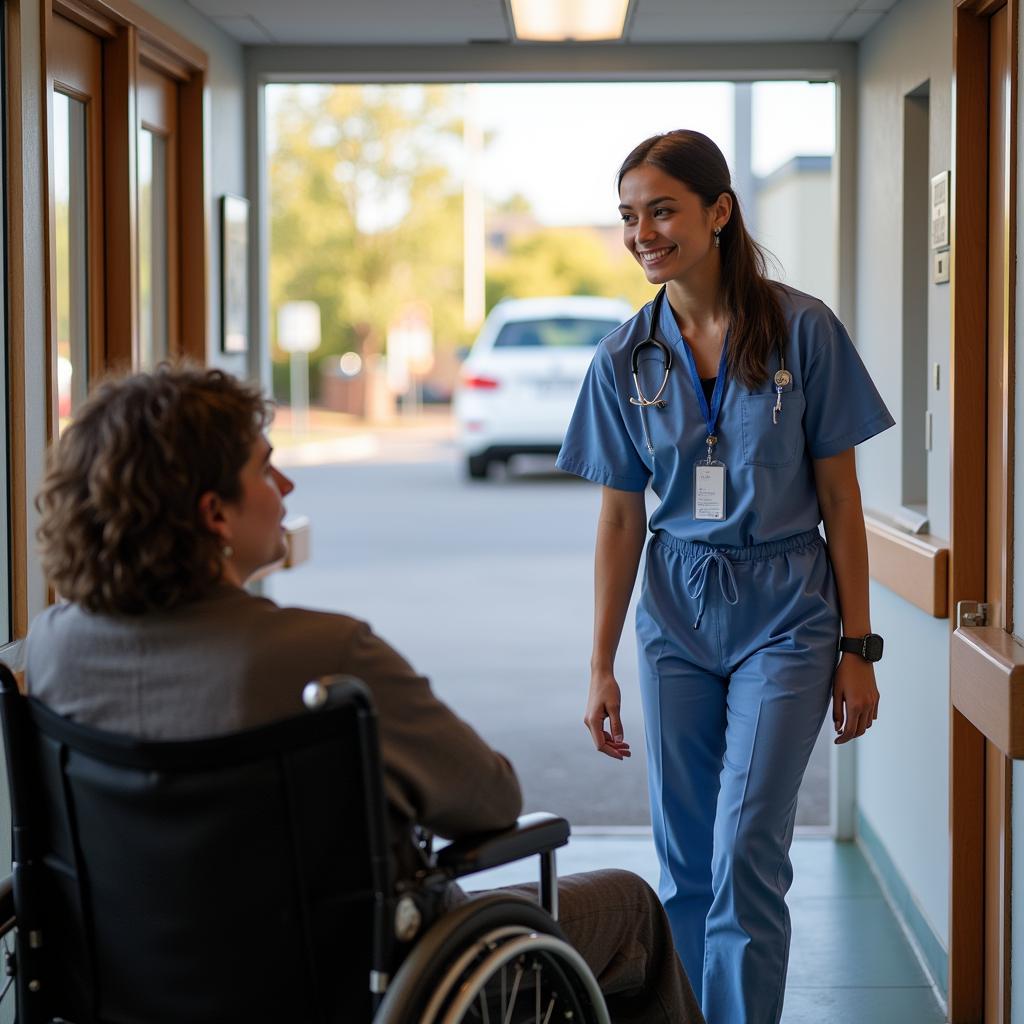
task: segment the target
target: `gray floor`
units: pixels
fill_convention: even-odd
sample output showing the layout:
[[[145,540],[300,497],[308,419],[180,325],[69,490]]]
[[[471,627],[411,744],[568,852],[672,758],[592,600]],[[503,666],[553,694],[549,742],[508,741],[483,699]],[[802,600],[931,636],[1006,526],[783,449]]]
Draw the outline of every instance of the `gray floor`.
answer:
[[[792,920],[792,943],[783,1024],[940,1024],[947,1019],[925,974],[883,896],[875,878],[857,845],[823,838],[797,838],[792,851],[795,880],[788,899]],[[631,869],[657,886],[657,867],[649,835],[615,836],[577,834],[557,857],[560,874],[612,866]],[[536,862],[521,862],[467,879],[473,889],[537,880]]]

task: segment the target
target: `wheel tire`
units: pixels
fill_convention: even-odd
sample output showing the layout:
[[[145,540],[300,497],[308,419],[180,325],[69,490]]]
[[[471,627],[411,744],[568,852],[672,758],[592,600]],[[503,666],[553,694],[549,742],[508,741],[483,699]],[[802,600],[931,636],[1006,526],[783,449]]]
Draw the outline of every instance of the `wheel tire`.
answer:
[[[374,1024],[411,1024],[419,1019],[441,978],[457,955],[485,934],[500,926],[521,925],[532,931],[564,940],[564,935],[555,921],[531,900],[516,895],[496,893],[467,901],[440,919],[415,946],[394,977],[374,1019]]]
[[[490,460],[487,456],[480,455],[478,456],[468,456],[466,462],[466,469],[468,477],[475,480],[487,479]]]

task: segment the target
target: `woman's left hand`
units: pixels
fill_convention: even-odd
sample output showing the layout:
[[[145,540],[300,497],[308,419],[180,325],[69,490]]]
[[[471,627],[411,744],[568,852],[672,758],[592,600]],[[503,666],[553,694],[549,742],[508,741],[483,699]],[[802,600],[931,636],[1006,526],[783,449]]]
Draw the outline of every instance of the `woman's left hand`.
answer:
[[[880,696],[875,681],[873,665],[855,654],[844,654],[836,670],[833,687],[833,720],[837,737],[834,742],[841,745],[863,735],[877,717]]]

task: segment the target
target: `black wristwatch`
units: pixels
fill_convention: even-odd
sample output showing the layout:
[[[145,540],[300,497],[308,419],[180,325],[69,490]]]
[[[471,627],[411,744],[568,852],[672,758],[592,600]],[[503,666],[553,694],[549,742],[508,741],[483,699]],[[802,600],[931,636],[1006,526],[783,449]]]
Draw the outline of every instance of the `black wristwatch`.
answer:
[[[870,663],[878,662],[882,658],[884,642],[880,635],[872,633],[862,637],[851,637],[841,636],[839,646],[840,651],[858,654],[866,661]]]

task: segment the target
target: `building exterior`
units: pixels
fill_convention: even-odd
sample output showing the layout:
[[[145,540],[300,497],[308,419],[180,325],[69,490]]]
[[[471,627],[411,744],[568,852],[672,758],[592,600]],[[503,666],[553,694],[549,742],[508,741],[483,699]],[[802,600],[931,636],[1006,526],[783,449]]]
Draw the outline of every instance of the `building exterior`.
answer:
[[[831,173],[831,158],[827,156],[796,156],[767,176],[756,180],[755,205],[757,218],[756,236],[778,262],[775,272],[777,276],[798,288],[820,298],[832,308],[836,305],[836,242],[832,213],[834,200]]]

